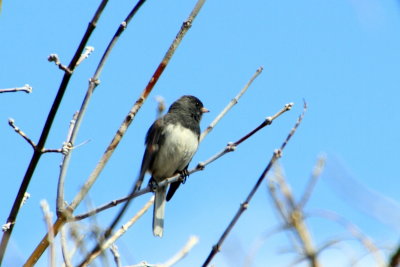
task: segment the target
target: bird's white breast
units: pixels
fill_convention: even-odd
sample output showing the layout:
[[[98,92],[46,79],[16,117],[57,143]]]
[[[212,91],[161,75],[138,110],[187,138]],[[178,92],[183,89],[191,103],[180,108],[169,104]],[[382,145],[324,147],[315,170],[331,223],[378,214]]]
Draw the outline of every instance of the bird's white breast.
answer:
[[[152,175],[157,181],[172,176],[177,171],[182,171],[188,164],[191,160],[198,147],[198,136],[192,131],[179,124],[170,124],[163,130],[164,142],[160,147],[152,167],[153,171]],[[155,173],[154,170],[158,170]]]

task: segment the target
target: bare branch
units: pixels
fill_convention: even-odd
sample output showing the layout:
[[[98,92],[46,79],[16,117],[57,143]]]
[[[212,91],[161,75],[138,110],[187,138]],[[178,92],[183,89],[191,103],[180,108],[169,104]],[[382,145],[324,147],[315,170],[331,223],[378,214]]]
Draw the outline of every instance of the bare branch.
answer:
[[[326,160],[326,156],[320,156],[317,161],[314,168],[310,179],[301,199],[297,205],[298,209],[302,210],[308,201],[317,182],[324,168]]]
[[[228,104],[222,111],[206,129],[201,135],[200,138],[200,142],[204,139],[207,134],[212,131],[215,126],[226,114],[233,106],[237,104],[239,100],[242,96],[245,93],[252,83],[258,76],[262,71],[264,67],[259,67],[251,78],[248,82],[242,89],[235,98],[232,99]]]
[[[355,225],[346,219],[342,216],[334,212],[325,210],[320,210],[312,212],[308,214],[315,216],[326,218],[337,223],[341,225],[357,240],[364,246],[366,250],[370,252],[374,256],[377,266],[384,266],[385,264],[384,258],[380,250],[376,246],[370,238],[366,235]]]
[[[48,61],[50,62],[54,62],[58,67],[60,69],[64,71],[69,74],[72,74],[72,70],[71,70],[66,66],[62,64],[61,63],[57,54],[50,54],[48,57]]]
[[[120,255],[118,249],[118,248],[115,244],[115,243],[111,245],[110,250],[113,255],[114,259],[115,262],[117,267],[121,267]]]
[[[317,253],[314,246],[310,233],[304,220],[304,216],[302,210],[298,209],[294,200],[290,187],[282,173],[281,169],[277,163],[275,167],[276,169],[274,179],[278,185],[284,201],[283,201],[277,205],[277,201],[275,201],[276,207],[282,217],[283,221],[287,224],[288,228],[292,230],[297,238],[292,240],[294,246],[301,255],[300,261],[307,259],[309,260],[311,266],[319,266],[319,263],[317,259]],[[270,191],[273,198],[278,198],[275,191]]]
[[[138,111],[147,97],[154,87],[156,83],[165,69],[176,50],[181,42],[183,38],[191,27],[194,20],[200,11],[204,4],[205,0],[198,0],[195,6],[191,12],[188,18],[183,23],[177,35],[170,46],[146,87],[142,93],[140,97],[136,102],[132,108],[118,131],[116,136],[113,140],[111,145],[113,145],[110,150],[110,157],[112,152],[118,144],[124,134]],[[106,238],[110,235],[112,231],[116,226],[128,207],[130,203],[129,199],[124,205],[108,228],[105,232],[105,236]],[[83,193],[87,193],[86,185],[87,186],[91,187],[96,179],[90,179],[89,183],[85,184]],[[135,193],[135,191],[141,186],[136,183],[132,187],[131,193]],[[76,203],[75,198],[71,205],[72,209]],[[98,249],[99,245],[94,248],[94,251]],[[79,196],[78,200],[81,199],[82,196]],[[112,144],[115,142],[115,145]]]
[[[10,230],[5,233],[2,238],[0,248],[0,266],[4,255],[19,209],[19,207],[22,197],[28,186],[42,154],[41,150],[43,149],[55,117],[75,68],[78,61],[91,35],[96,27],[98,21],[104,9],[108,2],[108,0],[102,0],[99,5],[85,32],[79,45],[68,67],[69,72],[65,72],[54,101],[47,118],[37,145],[37,149],[33,155],[13,205],[12,209],[8,218],[8,222],[12,222]],[[33,266],[44,251],[44,249],[48,246],[47,235],[44,242],[41,242],[28,259],[26,263],[27,266]],[[56,235],[60,225],[57,221],[53,226],[54,235]]]
[[[88,255],[85,259],[79,266],[86,266],[89,264],[106,249],[108,248],[130,228],[154,203],[154,196],[152,196],[148,202],[144,205],[142,209],[117,231],[109,238],[105,241],[100,244],[100,248],[98,250],[94,251]]]
[[[235,151],[236,147],[246,140],[252,135],[266,126],[271,124],[271,122],[283,114],[282,110],[288,111],[292,104],[286,104],[285,107],[273,116],[267,118],[273,118],[268,120],[269,123],[265,123],[265,121],[262,123],[255,129],[237,141],[233,143],[229,143],[225,148],[218,153],[203,162],[198,163],[196,167],[187,172],[190,174],[204,170],[207,165],[213,162],[224,155],[230,152]],[[81,220],[94,215],[100,212],[137,197],[147,193],[152,192],[152,187],[148,186],[140,190],[132,193],[125,197],[120,199],[114,200],[95,209],[90,211],[73,217],[73,220]],[[158,186],[166,186],[181,179],[181,174],[177,174],[173,176],[165,179],[158,184]]]
[[[49,255],[49,262],[51,267],[55,267],[56,265],[56,255],[54,243],[54,233],[52,227],[52,214],[50,210],[49,206],[46,200],[42,200],[40,203],[44,217],[44,218],[47,228],[48,234],[49,232],[48,239],[50,248]]]
[[[67,166],[65,166],[66,162],[66,157],[70,154],[71,148],[72,150],[74,140],[73,139],[73,135],[76,124],[76,121],[78,117],[79,113],[80,112],[75,112],[72,119],[71,119],[69,128],[66,140],[63,144],[62,150],[63,156],[62,162],[60,166],[60,171],[57,188],[57,195],[56,206],[57,216],[61,216],[63,215],[59,213],[62,213],[64,209],[65,198],[64,197],[64,185],[66,176],[66,172]]]
[[[35,151],[37,148],[36,144],[19,128],[15,125],[14,120],[15,119],[9,118],[8,123],[9,121],[9,124],[14,130],[17,133],[27,141]]]
[[[70,259],[69,252],[67,244],[65,229],[65,227],[62,227],[61,232],[60,230],[60,234],[61,248],[62,254],[65,266],[67,267],[71,267],[73,266]]]
[[[31,93],[32,92],[32,88],[29,84],[25,84],[25,85],[21,87],[11,88],[4,89],[0,89],[0,93],[4,93],[13,92],[23,91],[27,93]]]
[[[244,203],[241,204],[238,210],[228,226],[224,232],[221,236],[216,245],[214,245],[209,255],[205,261],[202,266],[204,267],[208,266],[215,255],[219,252],[222,245],[224,241],[233,228],[235,224],[236,224],[240,217],[247,208],[252,198],[257,190],[276,161],[278,159],[282,156],[282,151],[286,146],[288,142],[294,134],[301,122],[304,116],[307,107],[305,103],[304,104],[303,113],[299,116],[298,120],[279,149],[275,150],[267,166],[258,179],[256,183],[250,192],[246,199]]]
[[[174,265],[179,261],[184,258],[197,243],[198,243],[199,239],[197,236],[191,236],[185,246],[175,255],[169,260],[165,263],[160,266],[163,267],[170,267]]]

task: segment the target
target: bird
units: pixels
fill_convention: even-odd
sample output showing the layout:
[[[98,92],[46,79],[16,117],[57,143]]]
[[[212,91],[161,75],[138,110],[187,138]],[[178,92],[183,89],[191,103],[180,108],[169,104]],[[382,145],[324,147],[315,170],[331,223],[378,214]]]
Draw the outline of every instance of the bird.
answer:
[[[162,237],[164,229],[164,218],[166,201],[170,200],[182,181],[172,182],[167,195],[167,186],[158,186],[158,184],[167,178],[179,173],[185,179],[188,175],[187,169],[189,164],[198,148],[200,133],[200,122],[204,113],[209,112],[197,97],[189,95],[184,95],[173,103],[166,114],[156,120],[150,127],[146,135],[145,142],[146,147],[143,158],[139,177],[136,183],[136,187],[139,188],[144,179],[145,173],[149,172],[151,176],[149,184],[153,189],[155,194],[153,213],[153,234],[158,237]]]

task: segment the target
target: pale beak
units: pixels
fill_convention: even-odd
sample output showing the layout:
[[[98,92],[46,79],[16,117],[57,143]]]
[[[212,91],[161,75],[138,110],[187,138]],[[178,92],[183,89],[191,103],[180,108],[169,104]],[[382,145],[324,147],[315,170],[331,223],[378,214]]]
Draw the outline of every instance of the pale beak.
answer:
[[[208,108],[203,107],[201,109],[202,114],[203,113],[211,112],[207,109]]]

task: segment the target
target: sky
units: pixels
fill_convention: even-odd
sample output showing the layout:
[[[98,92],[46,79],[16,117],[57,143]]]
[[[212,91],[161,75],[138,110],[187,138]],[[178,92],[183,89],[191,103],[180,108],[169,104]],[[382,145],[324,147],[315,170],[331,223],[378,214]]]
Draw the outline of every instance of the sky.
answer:
[[[399,111],[398,107],[400,74],[400,15],[399,2],[394,0],[280,1],[214,1],[208,0],[194,22],[169,64],[78,212],[124,196],[128,193],[139,171],[146,132],[156,117],[157,96],[163,96],[167,106],[182,95],[189,94],[197,96],[211,112],[202,117],[201,128],[205,128],[241,89],[261,65],[264,69],[235,107],[227,114],[201,144],[189,167],[192,167],[223,149],[228,142],[236,141],[291,101],[295,104],[293,108],[237,148],[235,152],[226,155],[202,171],[192,175],[167,204],[163,239],[152,237],[150,210],[117,242],[123,265],[132,265],[144,260],[150,263],[163,263],[181,249],[191,235],[197,235],[200,241],[177,266],[197,266],[201,265],[268,163],[274,150],[280,146],[301,113],[304,99],[309,106],[302,123],[285,150],[279,162],[297,200],[302,196],[317,159],[322,156],[326,158],[326,166],[306,207],[307,225],[317,248],[329,240],[347,239],[336,246],[321,253],[320,259],[323,266],[347,266],[351,260],[361,258],[358,266],[375,266],[372,256],[340,225],[333,221],[311,215],[318,210],[328,210],[338,213],[371,238],[387,257],[398,244],[400,226],[398,156]],[[36,143],[64,73],[46,59],[55,52],[63,64],[68,65],[100,1],[41,1],[40,5],[33,1],[4,1],[0,18],[0,89],[32,85],[32,94],[21,92],[0,94],[0,176],[2,183],[0,190],[0,220],[5,223],[32,154],[32,148],[7,125],[10,117]],[[180,0],[152,1],[148,0],[130,23],[113,50],[106,64],[84,119],[76,144],[84,144],[74,149],[66,183],[66,201],[71,201],[93,169],[121,123],[147,83],[196,1]],[[300,258],[292,249],[290,235],[281,232],[264,239],[265,234],[282,224],[264,182],[212,263],[219,267],[243,265],[259,240],[264,240],[252,259],[252,266],[287,266]],[[46,232],[40,205],[40,200],[47,199],[51,210],[55,210],[56,188],[61,158],[60,154],[44,154],[41,159],[28,189],[31,197],[20,210],[3,266],[18,266],[23,263]],[[69,122],[82,103],[88,84],[107,44],[120,24],[134,5],[134,1],[110,1],[88,43],[96,49],[75,71],[65,95],[46,144],[46,148],[59,148],[66,138]],[[118,210],[114,208],[83,222],[80,229],[88,229],[93,222],[105,228]],[[134,215],[149,198],[148,194],[134,201],[123,221]],[[47,251],[36,266],[48,266]],[[61,253],[57,252],[57,259],[61,262]]]

